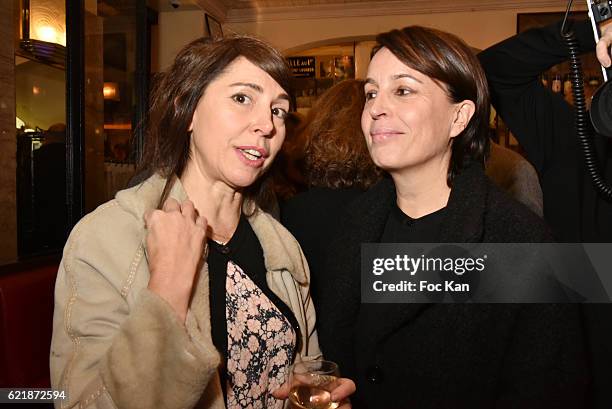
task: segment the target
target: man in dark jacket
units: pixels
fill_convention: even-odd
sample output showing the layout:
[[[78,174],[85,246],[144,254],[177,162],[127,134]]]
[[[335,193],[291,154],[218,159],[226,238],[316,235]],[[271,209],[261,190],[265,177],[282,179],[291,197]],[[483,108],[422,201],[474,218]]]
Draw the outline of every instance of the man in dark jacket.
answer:
[[[544,216],[558,242],[612,242],[612,204],[597,193],[588,175],[575,131],[573,109],[560,94],[553,93],[540,83],[539,75],[551,67],[568,59],[568,54],[560,34],[561,26],[561,22],[542,28],[536,28],[510,38],[480,53],[479,57],[488,78],[493,105],[526,151],[528,158],[539,174],[544,198]],[[583,312],[588,339],[591,371],[593,375],[590,394],[593,408],[609,408],[612,401],[612,395],[609,391],[609,384],[612,374],[612,305],[584,305]],[[595,134],[593,142],[596,147],[600,168],[609,184],[612,179],[612,138]],[[581,50],[587,52],[596,49],[591,26],[588,20],[574,24],[573,28]],[[602,64],[609,65],[608,49],[612,41],[612,30],[606,28],[597,46],[599,59]]]
[[[529,30],[495,45],[480,53],[479,57],[489,82],[493,105],[526,151],[528,158],[539,174],[544,197],[544,216],[558,242],[612,242],[612,203],[598,195],[587,173],[575,131],[573,109],[560,94],[556,94],[545,88],[539,80],[539,75],[550,67],[568,60],[568,53],[560,35],[561,22],[547,27]],[[612,181],[612,138],[594,134],[594,140],[600,159],[600,164],[608,181]],[[589,20],[575,24],[573,28],[581,50],[587,52],[596,49]],[[602,40],[610,41],[610,34]]]

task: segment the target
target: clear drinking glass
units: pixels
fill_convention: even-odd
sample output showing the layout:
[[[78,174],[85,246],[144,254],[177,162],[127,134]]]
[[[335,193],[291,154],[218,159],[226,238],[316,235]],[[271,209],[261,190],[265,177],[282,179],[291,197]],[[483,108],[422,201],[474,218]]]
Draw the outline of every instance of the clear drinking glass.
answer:
[[[335,409],[339,407],[340,403],[331,400],[331,391],[337,386],[339,375],[338,365],[334,362],[322,360],[314,360],[312,361],[299,361],[290,367],[289,376],[290,391],[289,396],[290,401],[294,407],[302,409]]]

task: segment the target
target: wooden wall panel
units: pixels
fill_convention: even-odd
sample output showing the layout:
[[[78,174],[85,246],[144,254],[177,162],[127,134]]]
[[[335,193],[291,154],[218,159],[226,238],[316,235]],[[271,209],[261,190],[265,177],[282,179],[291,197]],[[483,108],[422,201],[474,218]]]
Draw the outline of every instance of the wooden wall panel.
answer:
[[[3,39],[0,43],[0,264],[10,263],[17,260],[17,231],[16,208],[16,138],[15,115],[15,70],[14,53],[15,41],[5,41],[5,39],[14,39],[18,29],[16,25],[18,13],[17,1],[13,0],[3,1],[3,5],[0,9],[0,39]]]

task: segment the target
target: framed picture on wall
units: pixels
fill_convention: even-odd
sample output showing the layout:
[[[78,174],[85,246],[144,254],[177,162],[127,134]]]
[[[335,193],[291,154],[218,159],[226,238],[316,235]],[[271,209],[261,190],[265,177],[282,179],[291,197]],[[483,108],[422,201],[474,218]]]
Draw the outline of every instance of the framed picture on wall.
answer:
[[[206,28],[207,35],[213,38],[219,38],[223,37],[222,27],[218,20],[217,20],[209,14],[205,14]]]

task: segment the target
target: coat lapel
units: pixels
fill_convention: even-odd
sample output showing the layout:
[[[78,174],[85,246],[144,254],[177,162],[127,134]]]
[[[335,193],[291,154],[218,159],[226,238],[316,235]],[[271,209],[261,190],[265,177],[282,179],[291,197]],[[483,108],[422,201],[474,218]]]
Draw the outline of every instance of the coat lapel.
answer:
[[[351,279],[355,284],[353,291],[353,296],[358,298],[360,302],[355,331],[356,338],[360,343],[373,344],[400,325],[413,317],[428,306],[423,304],[361,304],[361,243],[376,243],[380,242],[388,216],[396,200],[394,184],[390,179],[384,179],[359,198],[355,200],[347,210],[347,219],[344,223],[344,227],[336,240],[336,244],[332,246],[334,252],[328,256],[328,267],[336,269],[345,269],[353,275]]]
[[[453,187],[448,202],[446,215],[442,225],[440,236],[438,241],[442,243],[455,243],[478,242],[482,241],[484,230],[484,219],[488,194],[488,181],[486,176],[482,167],[476,164],[472,164],[466,168],[455,178]]]

